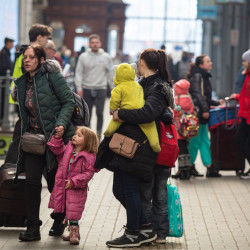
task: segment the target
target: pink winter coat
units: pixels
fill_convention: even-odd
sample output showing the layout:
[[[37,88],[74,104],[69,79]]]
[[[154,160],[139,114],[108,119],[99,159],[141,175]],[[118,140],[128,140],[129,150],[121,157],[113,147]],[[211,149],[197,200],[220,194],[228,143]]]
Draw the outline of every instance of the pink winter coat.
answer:
[[[70,140],[65,146],[61,138],[56,138],[53,136],[48,144],[52,152],[57,156],[58,164],[58,168],[57,173],[55,179],[55,184],[52,192],[50,198],[49,204],[49,208],[53,208],[55,213],[62,213],[66,210],[66,218],[69,220],[80,220],[84,209],[87,196],[88,183],[91,179],[95,171],[94,166],[96,158],[96,155],[83,151],[77,154],[68,171],[70,159],[72,155],[74,148]],[[65,188],[66,180],[69,179],[71,183],[71,188],[66,190]]]
[[[192,114],[194,108],[191,97],[189,94],[188,90],[190,86],[190,82],[184,79],[182,79],[180,80],[174,84],[175,99],[175,103],[176,105],[181,107],[182,111],[178,111],[176,108],[174,111],[174,117],[179,129],[180,123],[180,119],[183,112],[189,112]],[[178,139],[186,139],[181,136],[180,136],[178,132]]]

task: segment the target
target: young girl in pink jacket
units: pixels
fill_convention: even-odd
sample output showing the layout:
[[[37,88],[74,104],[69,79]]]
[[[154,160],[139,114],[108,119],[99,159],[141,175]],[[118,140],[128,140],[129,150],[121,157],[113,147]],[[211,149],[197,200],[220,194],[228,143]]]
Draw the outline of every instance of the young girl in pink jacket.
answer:
[[[53,136],[48,144],[52,152],[57,155],[58,165],[57,173],[55,179],[55,183],[53,191],[52,191],[49,203],[49,208],[53,208],[55,213],[66,213],[66,220],[69,220],[69,235],[63,237],[63,240],[71,242],[69,244],[78,245],[80,238],[78,221],[81,219],[87,197],[88,182],[90,181],[95,171],[94,167],[98,145],[98,139],[96,134],[90,129],[86,127],[77,127],[74,135],[67,145],[64,145],[61,136],[57,134]]]

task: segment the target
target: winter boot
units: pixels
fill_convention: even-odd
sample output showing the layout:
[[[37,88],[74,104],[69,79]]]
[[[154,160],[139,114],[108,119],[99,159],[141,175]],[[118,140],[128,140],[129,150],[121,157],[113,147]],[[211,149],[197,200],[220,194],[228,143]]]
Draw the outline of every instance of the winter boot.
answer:
[[[53,225],[52,226],[49,232],[49,236],[61,236],[63,234],[64,230],[67,225],[67,221],[64,221],[65,215],[64,213],[51,213],[50,215],[52,219],[54,219]]]
[[[67,236],[63,236],[63,240],[66,241],[70,241],[70,226],[68,226],[67,231],[69,231],[69,234]]]
[[[179,168],[180,172],[180,179],[183,180],[189,180],[190,178],[190,167],[185,167],[187,166]]]
[[[175,179],[179,179],[181,175],[181,173],[179,169],[175,175],[171,175],[171,177]]]
[[[140,244],[148,243],[153,241],[157,238],[157,234],[155,234],[155,231],[154,233],[153,229],[151,222],[150,224],[145,224],[140,226],[139,235],[139,240]]]
[[[207,170],[206,177],[210,178],[208,177],[221,177],[221,173],[220,175],[218,171],[212,164],[210,167],[207,167]]]
[[[80,237],[79,230],[79,226],[70,226],[70,237],[69,241],[70,239],[70,244],[73,245],[79,245]]]
[[[26,225],[27,226],[27,230],[24,232],[20,233],[19,238],[22,241],[37,241],[41,240],[40,229],[41,224],[42,226],[42,221],[40,220],[27,220]]]
[[[190,175],[196,177],[203,177],[204,175],[199,173],[196,169],[195,166],[195,164],[193,164],[190,168]]]
[[[124,234],[120,237],[113,240],[109,241],[106,242],[106,245],[110,247],[120,248],[133,247],[139,247],[141,244],[139,240],[139,231],[135,230],[130,230],[126,228]]]

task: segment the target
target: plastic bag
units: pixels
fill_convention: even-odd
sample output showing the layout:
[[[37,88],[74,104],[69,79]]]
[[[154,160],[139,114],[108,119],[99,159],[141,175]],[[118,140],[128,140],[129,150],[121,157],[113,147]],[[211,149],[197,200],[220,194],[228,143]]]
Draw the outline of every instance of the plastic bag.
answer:
[[[167,186],[167,204],[168,208],[169,228],[169,232],[168,236],[171,237],[182,237],[183,235],[183,223],[182,208],[179,194],[177,189],[178,188],[168,183]]]

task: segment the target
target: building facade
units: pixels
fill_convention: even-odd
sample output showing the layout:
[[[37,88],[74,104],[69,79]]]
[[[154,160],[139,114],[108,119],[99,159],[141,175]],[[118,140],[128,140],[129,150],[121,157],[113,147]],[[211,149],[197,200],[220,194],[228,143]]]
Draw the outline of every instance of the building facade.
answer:
[[[101,36],[102,42],[102,47],[110,53],[115,55],[116,51],[123,49],[123,38],[125,23],[125,12],[126,4],[124,4],[122,0],[71,0],[69,5],[69,0],[48,0],[48,4],[44,11],[44,15],[45,23],[53,28],[53,38],[58,48],[59,46],[65,45],[72,51],[79,51],[82,46],[88,46],[88,35],[95,33]]]

